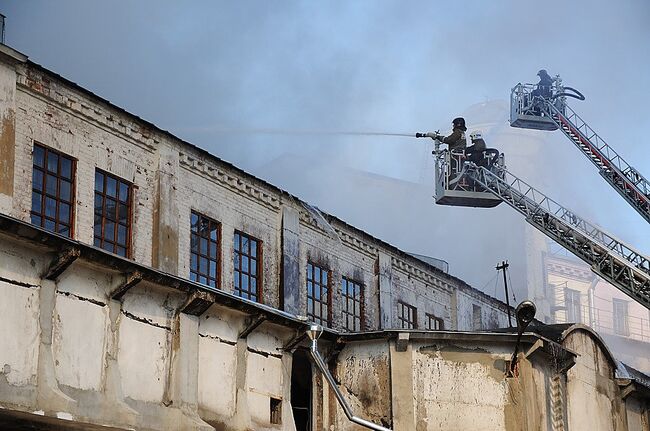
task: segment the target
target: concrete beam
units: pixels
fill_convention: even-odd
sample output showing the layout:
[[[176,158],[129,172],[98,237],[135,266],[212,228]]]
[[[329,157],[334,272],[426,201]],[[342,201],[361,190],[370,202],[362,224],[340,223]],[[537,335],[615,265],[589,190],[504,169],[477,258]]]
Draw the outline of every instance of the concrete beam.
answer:
[[[180,311],[185,314],[196,316],[200,316],[207,311],[212,304],[216,301],[216,296],[210,292],[202,291],[193,291],[188,297],[184,304],[181,306]]]
[[[125,275],[124,282],[117,286],[110,294],[110,298],[116,300],[120,300],[125,293],[140,282],[143,278],[142,272],[138,271],[134,271]]]
[[[55,258],[51,263],[48,268],[43,277],[48,280],[54,280],[66,270],[81,254],[79,248],[67,248],[57,254]]]
[[[410,338],[410,334],[408,333],[399,333],[396,342],[395,347],[397,352],[406,352],[406,351],[408,347]]]
[[[266,316],[262,315],[258,315],[258,316],[248,319],[245,328],[239,334],[238,339],[244,339],[266,320]]]
[[[307,336],[305,331],[298,331],[295,336],[288,341],[283,347],[283,351],[291,351],[307,337]]]

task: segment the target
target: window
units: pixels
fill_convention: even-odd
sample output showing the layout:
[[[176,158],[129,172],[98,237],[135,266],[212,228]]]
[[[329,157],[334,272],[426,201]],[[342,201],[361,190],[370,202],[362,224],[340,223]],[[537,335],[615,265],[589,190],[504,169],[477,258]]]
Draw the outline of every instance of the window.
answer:
[[[417,325],[417,308],[405,303],[400,301],[398,304],[398,318],[400,325],[402,329],[416,329]]]
[[[361,331],[363,324],[363,288],[361,284],[343,277],[341,283],[341,293],[343,304],[343,308],[342,313],[344,326],[347,331]]]
[[[473,304],[472,309],[472,329],[475,330],[483,330],[482,310],[480,306],[476,305]]]
[[[274,397],[270,397],[270,424],[281,424],[282,410],[282,400]]]
[[[307,316],[314,322],[326,326],[330,326],[331,318],[331,298],[329,282],[329,270],[320,267],[308,262],[307,267]]]
[[[200,214],[192,211],[191,216],[190,268],[190,279],[194,281],[214,287],[218,287],[219,283],[220,269],[219,265],[220,259],[220,226],[218,222]]]
[[[234,237],[234,293],[240,297],[252,300],[257,302],[261,302],[261,263],[261,242],[241,232],[236,231]]]
[[[565,288],[566,317],[566,322],[570,322],[581,323],[581,296],[579,291],[573,289]]]
[[[440,330],[444,329],[444,322],[442,318],[439,318],[432,314],[426,313],[426,318],[427,322],[426,327],[427,330]]]
[[[94,245],[124,257],[129,257],[131,252],[131,217],[132,185],[124,180],[102,171],[96,169],[95,179],[94,222]]]
[[[61,153],[34,143],[33,156],[33,168],[32,189],[31,222],[33,224],[68,237],[72,237],[72,230],[74,210],[73,204],[75,192],[74,188],[75,160]]]
[[[628,301],[623,300],[619,299],[613,299],[613,316],[614,332],[619,335],[627,336],[629,335],[628,314]]]

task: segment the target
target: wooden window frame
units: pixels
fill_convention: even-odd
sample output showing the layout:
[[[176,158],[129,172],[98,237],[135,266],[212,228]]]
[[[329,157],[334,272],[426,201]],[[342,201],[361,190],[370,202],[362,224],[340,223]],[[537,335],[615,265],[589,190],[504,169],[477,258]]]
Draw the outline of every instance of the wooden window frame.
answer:
[[[346,330],[353,332],[361,331],[365,329],[365,314],[364,293],[365,289],[363,284],[348,277],[342,277],[341,282],[341,299],[343,303],[342,311],[343,325]],[[348,294],[350,291],[350,286],[352,286],[353,290],[352,296]],[[356,319],[358,319],[359,325],[358,329],[355,327]],[[350,302],[352,302],[353,310],[349,308]],[[358,297],[355,295],[358,291]],[[358,307],[358,315],[356,312]],[[351,320],[352,325],[349,324]],[[344,290],[344,284],[346,287]]]
[[[258,303],[263,303],[263,275],[262,271],[263,253],[262,241],[252,236],[241,231],[235,230],[233,237],[233,290],[234,294],[243,298],[251,300]],[[242,250],[238,248],[236,244],[237,240],[238,235],[241,249],[241,241],[243,237],[249,241],[248,246],[248,253],[242,253]],[[241,267],[242,257],[245,257],[249,259],[248,271],[242,271]],[[255,279],[256,289],[255,298],[252,298],[253,295],[250,286],[250,279]],[[248,289],[242,289],[242,280],[248,275]],[[256,263],[254,267],[256,271],[255,275],[251,274],[253,266],[250,265],[250,259],[255,259]],[[252,249],[250,245],[251,240],[256,242],[255,256],[252,255]],[[237,257],[239,257],[240,265],[237,265]]]
[[[398,320],[402,329],[417,329],[417,307],[411,305],[403,301],[398,301]],[[408,318],[412,316],[412,321]]]
[[[134,184],[115,175],[96,167],[95,172],[95,177],[93,209],[94,216],[98,215],[97,210],[96,203],[98,195],[102,198],[101,219],[101,227],[100,236],[95,233],[96,224],[93,222],[93,244],[98,247],[121,256],[117,251],[118,246],[126,249],[123,257],[128,258],[132,258],[133,205],[135,185]],[[115,220],[111,220],[116,224],[112,241],[105,237],[105,230],[107,218],[106,205],[107,197],[116,201],[116,211]],[[118,243],[119,229],[120,224],[119,219],[119,207],[120,203],[126,204],[127,208],[126,223],[126,243],[123,245]],[[107,183],[109,178],[116,180],[116,194],[114,198],[106,193]],[[128,196],[126,201],[120,201],[120,188],[121,184],[127,185]],[[97,191],[97,173],[103,175],[102,191]],[[107,243],[112,245],[112,250],[106,247]],[[99,244],[96,243],[99,239]]]
[[[430,313],[425,313],[426,317],[427,325],[426,329],[429,330],[444,330],[444,320]],[[436,322],[438,327],[436,329]]]
[[[331,270],[326,268],[311,261],[308,261],[306,275],[307,305],[307,317],[311,319],[314,323],[320,324],[327,327],[331,327],[332,319],[332,283]],[[316,283],[314,277],[316,267],[319,271],[319,279]],[[323,305],[327,306],[327,316],[323,316]],[[327,299],[323,302],[323,292],[326,288]],[[316,287],[317,285],[320,299],[316,299]],[[327,275],[326,283],[323,282],[323,274]],[[312,292],[310,295],[310,282],[312,287]],[[318,309],[318,315],[316,305],[319,304]],[[310,311],[310,300],[312,305]],[[311,266],[311,275],[310,273]]]
[[[34,140],[32,151],[32,191],[31,196],[32,202],[30,206],[30,222],[47,230],[72,239],[74,238],[75,231],[74,227],[75,221],[76,173],[77,159],[66,154],[48,147]],[[55,214],[53,218],[46,215],[46,201],[47,197],[56,201]],[[65,200],[61,198],[61,181],[70,182],[70,200]],[[59,218],[61,204],[69,205],[70,209],[69,219],[67,223]],[[48,175],[53,176],[56,180],[56,188],[55,195],[47,193],[47,181]],[[48,167],[48,157],[51,153],[57,156],[57,165],[56,172],[50,171]],[[70,160],[70,177],[68,178],[62,175],[62,167],[61,163],[62,159]],[[35,154],[37,147],[43,150],[43,166],[37,166]],[[34,205],[35,193],[40,194],[40,212],[34,211]],[[40,172],[42,176],[40,183],[40,191],[35,183],[36,172]],[[60,232],[60,226],[68,227],[69,235]],[[46,227],[47,221],[54,222],[54,228],[53,230]],[[41,219],[39,223],[35,222],[35,218]]]
[[[222,251],[221,244],[221,223],[197,211],[191,210],[190,221],[190,257],[189,268],[190,272],[189,276],[190,280],[212,287],[219,289],[221,288],[221,264],[222,260],[221,255]],[[208,223],[207,237],[198,229],[195,232],[192,220],[195,215],[200,226],[203,221]],[[203,273],[200,269],[201,259],[207,259],[207,272]],[[207,241],[206,254],[201,253],[201,243],[203,239]],[[210,267],[213,262],[215,266],[215,277],[210,275]],[[211,238],[213,230],[216,231],[216,240]],[[196,249],[193,248],[194,238],[197,238],[196,245]],[[215,244],[214,257],[212,254],[212,245]],[[196,255],[196,265],[193,264],[193,259]],[[205,282],[201,281],[201,278],[205,278]]]

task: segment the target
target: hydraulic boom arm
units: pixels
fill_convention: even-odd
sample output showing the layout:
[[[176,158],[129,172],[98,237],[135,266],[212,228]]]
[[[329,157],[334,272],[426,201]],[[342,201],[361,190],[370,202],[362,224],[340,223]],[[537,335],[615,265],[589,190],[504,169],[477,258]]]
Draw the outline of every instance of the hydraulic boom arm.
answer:
[[[650,223],[650,182],[638,171],[631,166],[612,148],[568,106],[564,104],[560,107],[556,106],[552,99],[547,99],[537,96],[538,101],[545,113],[563,132],[594,164],[598,168],[601,175],[646,221]]]
[[[592,271],[615,286],[646,307],[650,309],[650,261],[647,257],[585,220],[502,168],[496,173],[472,163],[465,163],[464,174],[471,179],[521,213],[530,224],[590,265]]]

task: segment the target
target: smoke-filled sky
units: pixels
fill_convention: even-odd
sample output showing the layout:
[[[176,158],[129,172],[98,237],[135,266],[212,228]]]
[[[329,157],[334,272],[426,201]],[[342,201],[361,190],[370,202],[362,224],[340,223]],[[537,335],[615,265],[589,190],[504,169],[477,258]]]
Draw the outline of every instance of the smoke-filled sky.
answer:
[[[442,245],[430,239],[417,243],[418,234],[394,223],[405,209],[403,196],[381,193],[365,193],[362,179],[350,187],[327,175],[341,175],[337,167],[344,166],[426,186],[430,179],[430,143],[410,138],[246,133],[251,129],[413,132],[449,128],[451,119],[479,102],[507,100],[511,88],[518,82],[536,82],[536,73],[541,67],[562,75],[565,83],[584,92],[586,102],[569,101],[587,122],[639,171],[650,177],[650,102],[650,4],[647,0],[521,1],[259,1],[204,1],[178,2],[154,0],[88,1],[0,0],[0,12],[6,15],[6,43],[39,63],[137,115],[241,167],[406,250],[450,260],[453,273],[479,287],[495,275],[493,265],[514,253],[507,236],[512,223],[524,224],[518,215],[502,205],[496,211],[435,207],[431,199],[409,209],[432,205],[433,219],[419,220],[421,230],[430,224],[432,233],[450,230],[437,224],[441,219],[457,230],[459,241],[446,239]],[[592,165],[558,132],[545,134],[544,146],[530,153],[536,160],[511,159],[508,167],[587,218],[650,254],[650,227],[601,179]],[[367,211],[350,193],[365,194],[364,199],[380,200],[393,211],[391,223],[377,223],[383,215]],[[478,246],[463,236],[463,226],[483,220],[500,235],[477,236]],[[313,178],[308,189],[302,181],[306,172],[318,172],[323,181]],[[272,165],[283,159],[282,176]],[[419,213],[409,213],[405,219],[412,223]],[[334,182],[336,189],[323,188]]]

